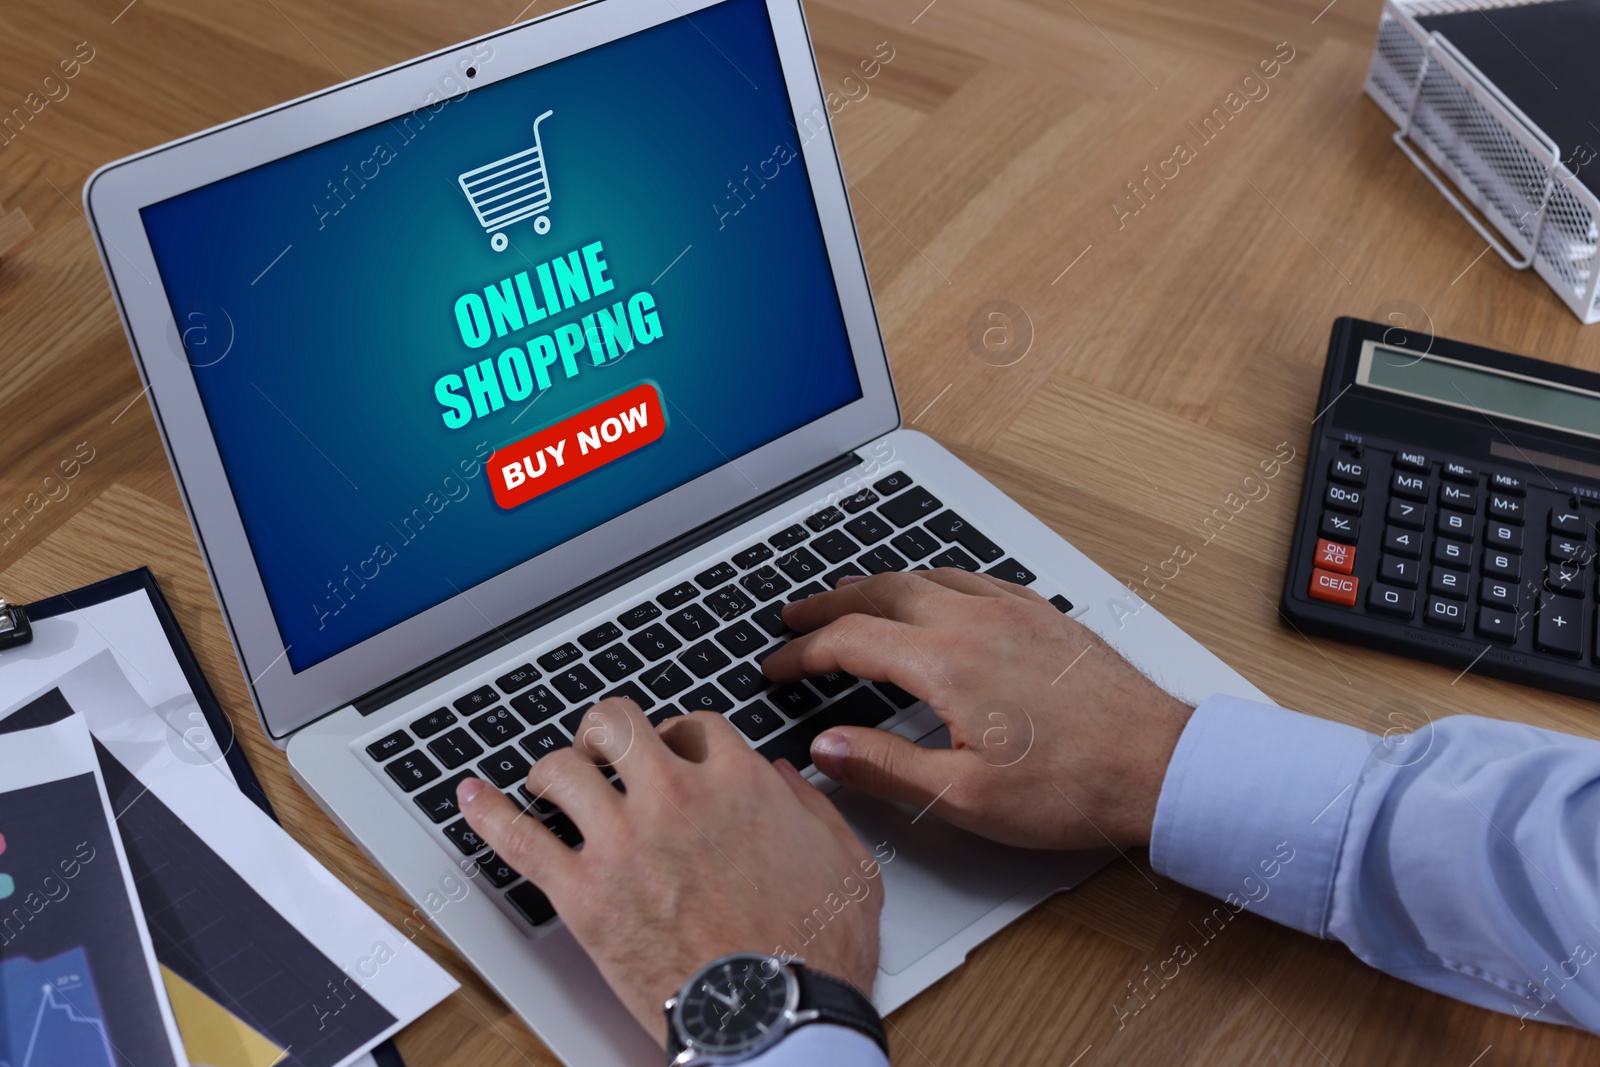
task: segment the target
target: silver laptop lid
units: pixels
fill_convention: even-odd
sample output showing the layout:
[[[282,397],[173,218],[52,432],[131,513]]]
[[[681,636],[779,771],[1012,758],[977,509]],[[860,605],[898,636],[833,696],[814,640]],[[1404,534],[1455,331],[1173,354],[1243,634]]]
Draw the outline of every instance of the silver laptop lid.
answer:
[[[801,10],[795,0],[602,0],[435,54],[101,168],[88,182],[84,199],[177,476],[263,722],[275,738],[894,428],[898,414]]]

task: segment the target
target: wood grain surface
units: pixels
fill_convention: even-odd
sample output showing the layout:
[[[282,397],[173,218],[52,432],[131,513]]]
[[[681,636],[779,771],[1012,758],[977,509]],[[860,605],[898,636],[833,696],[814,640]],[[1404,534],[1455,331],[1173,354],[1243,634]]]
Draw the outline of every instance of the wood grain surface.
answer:
[[[1379,0],[859,0],[806,3],[825,86],[844,102],[834,120],[906,423],[935,436],[1119,577],[1137,584],[1282,441],[1300,453],[1152,602],[1282,703],[1362,726],[1388,701],[1407,701],[1433,716],[1470,711],[1599,737],[1595,705],[1297,634],[1275,612],[1330,322],[1339,313],[1372,318],[1400,309],[1445,335],[1600,370],[1600,332],[1583,328],[1538,277],[1506,268],[1392,146],[1390,123],[1361,92],[1378,17]],[[291,781],[281,754],[262,739],[78,203],[87,174],[106,161],[549,10],[550,3],[272,0],[8,0],[0,9],[0,118],[50,93],[0,144],[0,204],[24,211],[33,231],[0,256],[0,594],[25,602],[146,563],[156,572],[290,832],[393,923],[412,909]],[[1197,930],[1213,902],[1152,875],[1137,852],[1013,925],[891,1019],[896,1065],[1059,1064],[1573,1064],[1600,1060],[1599,1040],[1457,1004],[1367,969],[1347,951],[1242,914],[1208,941]],[[419,940],[464,986],[400,1037],[409,1064],[495,1067],[555,1061],[429,928]],[[1196,953],[1134,1016],[1117,1013],[1181,943]],[[846,81],[883,41],[894,54],[873,79]],[[1150,181],[1181,141],[1200,145],[1169,180]],[[1274,58],[1278,69],[1246,98],[1244,77]],[[1192,130],[1218,107],[1229,117],[1207,141]]]

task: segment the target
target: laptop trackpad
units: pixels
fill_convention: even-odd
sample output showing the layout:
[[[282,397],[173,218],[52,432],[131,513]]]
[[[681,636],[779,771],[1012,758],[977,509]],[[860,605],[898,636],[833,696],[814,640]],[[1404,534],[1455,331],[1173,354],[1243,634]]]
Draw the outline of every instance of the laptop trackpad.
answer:
[[[930,813],[910,822],[919,813],[913,808],[885,803],[846,789],[831,796],[866,845],[880,857],[885,905],[881,926],[881,969],[896,975],[1047,874],[1055,865],[1052,853],[1000,846],[948,825]]]
[[[1084,872],[1062,878],[1052,885],[1044,881],[1060,873],[1065,854],[999,845],[947,824],[937,817],[937,809],[920,814],[916,808],[884,802],[849,789],[839,789],[830,796],[865,843],[879,858],[886,901],[881,924],[881,969],[888,974],[898,974],[1000,905],[1036,884],[1038,900],[1053,890],[1073,884]],[[948,747],[943,729],[919,742],[926,747]]]

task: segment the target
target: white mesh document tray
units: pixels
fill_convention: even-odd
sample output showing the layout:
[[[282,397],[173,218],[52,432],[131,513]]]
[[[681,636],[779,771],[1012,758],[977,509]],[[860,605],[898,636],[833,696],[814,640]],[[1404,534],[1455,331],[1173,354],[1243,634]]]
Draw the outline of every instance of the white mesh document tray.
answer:
[[[1599,198],[1563,163],[1558,146],[1443,35],[1426,30],[1417,19],[1437,15],[1525,6],[1553,0],[1386,0],[1365,90],[1398,125],[1394,142],[1513,269],[1535,269],[1585,324],[1600,321]],[[1490,224],[1487,228],[1472,209]]]

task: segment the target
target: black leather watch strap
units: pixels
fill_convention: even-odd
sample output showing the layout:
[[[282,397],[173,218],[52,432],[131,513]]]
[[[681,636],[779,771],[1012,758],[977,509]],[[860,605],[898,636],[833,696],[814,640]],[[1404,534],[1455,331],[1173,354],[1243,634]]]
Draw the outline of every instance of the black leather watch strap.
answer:
[[[794,965],[800,993],[798,1007],[800,1011],[815,1010],[822,1021],[850,1027],[866,1034],[888,1055],[887,1037],[881,1017],[869,999],[849,983],[827,974],[809,969],[802,965]]]
[[[673,1018],[673,1012],[666,1008],[665,1013],[667,1025],[667,1040],[666,1044],[667,1056],[669,1064],[677,1058],[685,1049],[679,1038]]]

